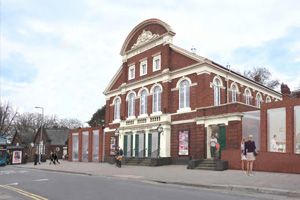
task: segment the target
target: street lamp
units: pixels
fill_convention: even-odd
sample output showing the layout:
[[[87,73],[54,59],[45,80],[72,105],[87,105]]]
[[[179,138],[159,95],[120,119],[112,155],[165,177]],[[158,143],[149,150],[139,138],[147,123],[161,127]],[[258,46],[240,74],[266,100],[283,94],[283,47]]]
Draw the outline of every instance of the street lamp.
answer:
[[[115,150],[117,150],[118,142],[119,130],[116,128],[115,132],[116,144]]]
[[[41,150],[42,138],[43,124],[44,112],[44,108],[42,107],[37,107],[37,106],[34,108],[41,109],[42,109],[42,114],[41,129],[40,141],[39,148],[39,165],[41,161]]]
[[[158,157],[160,157],[160,135],[163,131],[163,128],[160,123],[158,127],[157,126],[158,138]]]

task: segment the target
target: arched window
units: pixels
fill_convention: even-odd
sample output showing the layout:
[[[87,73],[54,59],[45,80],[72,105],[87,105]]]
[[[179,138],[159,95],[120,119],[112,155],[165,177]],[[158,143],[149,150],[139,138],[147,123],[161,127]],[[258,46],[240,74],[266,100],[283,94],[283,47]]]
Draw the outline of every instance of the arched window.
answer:
[[[141,92],[140,103],[140,115],[148,114],[147,113],[147,92],[148,91],[144,90]]]
[[[117,98],[115,101],[114,114],[114,118],[115,120],[119,120],[120,118],[120,98]]]
[[[179,94],[180,98],[180,108],[185,108],[190,107],[190,85],[188,81],[186,80],[185,80],[180,83],[180,87],[179,91],[180,95]]]
[[[129,97],[128,108],[128,117],[136,116],[135,115],[135,95],[133,92],[132,95],[131,93]]]
[[[215,107],[216,105],[220,105],[220,81],[217,79],[215,79],[214,82],[214,103]]]
[[[245,96],[246,104],[248,104],[249,106],[250,102],[250,92],[247,90],[246,89]]]
[[[266,99],[266,103],[270,103],[271,101],[270,97],[268,96]]]
[[[260,102],[261,98],[260,94],[257,94],[256,100],[257,102],[257,107],[260,108]]]
[[[231,88],[232,94],[232,102],[236,102],[236,95],[237,89],[235,85],[232,85],[232,90]]]
[[[158,86],[157,85],[154,89],[153,100],[153,113],[160,112],[161,110],[161,88]]]

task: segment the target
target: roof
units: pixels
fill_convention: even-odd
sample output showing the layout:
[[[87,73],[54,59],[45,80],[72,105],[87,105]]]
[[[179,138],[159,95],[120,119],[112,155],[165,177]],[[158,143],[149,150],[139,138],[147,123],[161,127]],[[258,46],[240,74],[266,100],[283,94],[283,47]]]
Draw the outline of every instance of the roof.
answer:
[[[45,130],[49,140],[51,140],[51,145],[65,145],[66,142],[68,138],[69,130],[70,129],[47,129]]]
[[[35,132],[18,132],[18,133],[20,136],[22,143],[25,143],[27,145],[31,143],[31,141],[32,143],[34,139],[36,134]]]

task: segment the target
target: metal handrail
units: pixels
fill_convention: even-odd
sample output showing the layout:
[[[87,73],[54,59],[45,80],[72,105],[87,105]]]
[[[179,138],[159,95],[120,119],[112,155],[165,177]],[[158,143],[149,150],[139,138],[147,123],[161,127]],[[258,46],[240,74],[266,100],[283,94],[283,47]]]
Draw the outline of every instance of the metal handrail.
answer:
[[[144,149],[140,151],[139,150],[138,157],[140,158],[144,157]]]
[[[131,156],[131,150],[130,150],[126,152],[126,156],[124,155],[125,158],[130,158]]]
[[[156,151],[151,152],[151,158],[157,158],[158,156],[158,149],[154,150]]]

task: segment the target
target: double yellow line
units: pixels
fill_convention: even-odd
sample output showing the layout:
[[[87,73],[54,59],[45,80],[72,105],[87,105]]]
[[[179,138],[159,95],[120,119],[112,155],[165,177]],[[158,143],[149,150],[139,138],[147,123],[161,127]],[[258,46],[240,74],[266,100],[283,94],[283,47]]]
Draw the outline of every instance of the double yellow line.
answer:
[[[31,193],[28,192],[20,189],[16,188],[6,185],[0,185],[1,188],[4,188],[18,193],[31,198],[37,200],[49,200],[45,198],[35,194]]]

